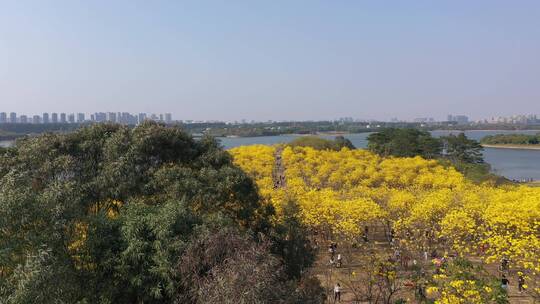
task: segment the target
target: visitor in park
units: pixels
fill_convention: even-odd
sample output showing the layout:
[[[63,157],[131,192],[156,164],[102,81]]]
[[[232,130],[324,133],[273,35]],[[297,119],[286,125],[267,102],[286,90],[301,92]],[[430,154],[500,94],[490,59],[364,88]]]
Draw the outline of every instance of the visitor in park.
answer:
[[[417,286],[416,294],[419,300],[420,298],[421,302],[422,300],[426,299],[426,297],[424,289],[425,289],[423,284],[422,283],[418,283]]]
[[[410,257],[408,255],[404,255],[401,262],[402,262],[402,267],[407,268],[409,267]]]
[[[523,289],[524,291],[525,279],[523,273],[519,272],[518,277],[518,287],[519,293],[522,293]]]
[[[364,242],[368,242],[369,241],[368,237],[368,233],[369,229],[368,226],[366,226],[364,227],[364,231],[363,238]]]
[[[401,263],[401,254],[400,250],[396,248],[394,251],[394,257],[395,261],[396,261]]]
[[[334,243],[331,243],[329,246],[328,252],[329,252],[331,259],[332,260],[334,259],[336,248],[335,250]]]
[[[509,264],[509,260],[506,258],[502,258],[500,267],[500,271],[503,272],[507,271],[508,269]]]
[[[507,292],[508,292],[509,280],[505,277],[507,276],[503,274],[501,280],[501,287]]]
[[[440,274],[441,273],[441,269],[443,265],[444,261],[443,259],[435,258],[433,261],[434,264],[436,268],[435,271],[436,274]]]
[[[394,229],[392,228],[390,231],[390,243],[392,244],[394,243],[395,233]]]
[[[341,254],[338,254],[337,257],[337,262],[336,267],[339,268],[341,267],[342,263],[342,258]]]
[[[341,302],[341,287],[339,283],[337,283],[334,288],[334,302]]]
[[[488,249],[488,245],[486,244],[480,244],[479,247],[479,252],[480,254],[484,254],[487,250]]]

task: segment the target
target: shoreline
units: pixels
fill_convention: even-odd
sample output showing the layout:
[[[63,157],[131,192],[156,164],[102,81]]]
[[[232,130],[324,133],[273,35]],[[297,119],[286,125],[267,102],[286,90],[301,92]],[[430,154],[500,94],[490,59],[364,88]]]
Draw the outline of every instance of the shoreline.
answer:
[[[522,131],[529,132],[535,132],[539,131],[540,133],[540,129],[435,129],[431,131],[451,131],[464,132],[468,132],[483,131],[481,132],[490,131],[488,132],[494,131],[513,132],[524,132]]]
[[[540,150],[540,145],[522,145],[502,144],[495,145],[485,144],[480,144],[485,148],[505,149],[525,150]]]

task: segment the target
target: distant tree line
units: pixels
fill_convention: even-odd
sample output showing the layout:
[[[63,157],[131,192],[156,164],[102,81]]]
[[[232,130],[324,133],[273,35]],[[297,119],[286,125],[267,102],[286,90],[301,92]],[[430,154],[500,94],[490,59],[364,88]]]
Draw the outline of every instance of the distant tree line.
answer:
[[[247,123],[229,124],[220,122],[210,123],[191,123],[187,124],[183,123],[179,124],[182,128],[191,133],[202,133],[218,137],[229,136],[249,137],[254,136],[270,136],[288,134],[303,134],[307,135],[328,132],[360,133],[377,131],[387,127],[400,128],[417,128],[429,130],[441,128],[441,125],[424,125],[420,123],[392,122],[369,122],[343,121],[291,121],[289,122],[267,122]],[[443,123],[443,127],[447,125]]]
[[[481,144],[496,145],[500,144],[519,145],[536,145],[540,144],[540,133],[535,135],[519,134],[500,134],[487,136],[481,139]]]
[[[301,136],[294,140],[287,145],[294,147],[311,147],[318,150],[333,150],[338,151],[342,149],[342,148],[355,149],[355,147],[350,140],[342,136],[337,136],[334,140],[330,140],[322,138],[315,136]]]

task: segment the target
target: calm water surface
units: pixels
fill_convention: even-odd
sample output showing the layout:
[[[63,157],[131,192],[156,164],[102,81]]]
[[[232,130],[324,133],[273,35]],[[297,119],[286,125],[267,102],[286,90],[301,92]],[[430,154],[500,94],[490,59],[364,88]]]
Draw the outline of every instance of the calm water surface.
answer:
[[[0,147],[8,147],[13,144],[13,141],[1,141],[0,139]]]
[[[484,157],[486,162],[490,163],[494,172],[509,178],[518,180],[531,178],[535,180],[540,180],[540,150],[499,149],[491,148],[484,149]],[[218,138],[226,149],[244,145],[261,144],[268,144],[287,143],[298,137],[294,135],[283,135],[281,136],[253,137],[225,138]],[[520,133],[521,134],[535,134],[539,131],[466,131],[465,134],[470,138],[478,140],[487,135]],[[350,140],[358,148],[367,148],[367,138],[370,133],[361,133],[359,134],[350,134],[343,136]],[[432,131],[433,136],[444,136],[452,133],[457,135],[461,131]],[[14,141],[0,141],[0,147],[6,147],[11,145]],[[336,136],[321,136],[323,138],[332,139]]]

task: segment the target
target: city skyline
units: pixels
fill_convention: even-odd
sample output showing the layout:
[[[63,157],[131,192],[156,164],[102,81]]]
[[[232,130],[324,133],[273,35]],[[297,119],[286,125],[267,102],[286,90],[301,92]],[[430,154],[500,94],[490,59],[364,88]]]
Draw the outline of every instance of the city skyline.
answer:
[[[277,122],[296,121],[294,120],[263,120],[243,119],[231,121],[206,119],[207,120],[183,119],[173,119],[172,113],[135,113],[122,111],[120,112],[93,112],[89,113],[71,112],[46,112],[39,114],[23,114],[16,112],[3,112],[0,108],[0,123],[32,123],[37,124],[46,123],[73,123],[96,122],[114,122],[126,124],[138,124],[145,120],[153,120],[167,123],[180,122],[188,123],[197,122],[214,122],[237,123],[258,123]],[[458,114],[448,114],[445,119],[437,119],[431,116],[421,117],[417,117],[407,120],[395,117],[384,120],[373,120],[347,116],[343,117],[319,120],[320,121],[364,122],[374,121],[387,122],[410,122],[421,123],[454,122],[460,124],[492,124],[496,123],[511,124],[536,124],[540,123],[539,115],[535,114],[517,114],[502,116],[496,116],[486,117],[479,119],[471,119],[468,115]],[[318,121],[316,120],[303,120],[306,121]]]
[[[64,109],[87,113],[100,109],[106,112],[129,108],[133,112],[170,112],[180,119],[235,121],[243,119],[268,120],[320,120],[353,115],[360,118],[386,120],[395,117],[408,120],[432,116],[443,120],[448,113],[465,113],[473,119],[540,111],[540,59],[540,1],[521,1],[517,4],[503,1],[435,2],[411,1],[388,4],[376,2],[281,1],[262,3],[195,3],[160,1],[103,1],[77,2],[60,0],[53,3],[29,0],[0,2],[0,107],[21,112],[60,112]]]
[[[16,112],[0,112],[0,123],[29,123],[38,124],[61,123],[74,123],[97,122],[110,122],[126,124],[139,124],[146,120],[150,120],[162,122],[169,124],[174,122],[171,113],[139,113],[133,114],[125,111],[123,112],[98,112],[90,113],[87,117],[87,113],[53,112],[45,112],[40,115],[36,114],[32,115],[20,114]]]

